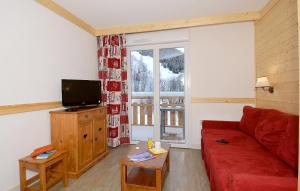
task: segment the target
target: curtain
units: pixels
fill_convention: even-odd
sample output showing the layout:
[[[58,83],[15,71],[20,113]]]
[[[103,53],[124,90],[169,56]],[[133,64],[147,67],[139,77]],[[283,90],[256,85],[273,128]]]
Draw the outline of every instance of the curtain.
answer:
[[[121,34],[122,35],[106,35],[97,37],[98,53],[98,70],[99,78],[101,82],[102,90],[102,103],[107,107],[108,133],[108,145],[111,147],[116,147],[121,144],[125,143],[129,143],[129,136],[128,113],[128,95],[127,72],[127,68],[126,47],[125,49],[126,42],[125,35]]]

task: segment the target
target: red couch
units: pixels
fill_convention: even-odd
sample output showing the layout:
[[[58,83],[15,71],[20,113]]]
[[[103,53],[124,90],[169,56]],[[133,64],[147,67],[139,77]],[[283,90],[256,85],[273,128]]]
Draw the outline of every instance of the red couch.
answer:
[[[246,105],[243,110],[243,116],[240,122],[228,121],[212,121],[206,120],[202,122],[202,137],[201,141],[202,155],[205,164],[211,187],[211,191],[297,191],[298,151],[298,116],[292,115],[275,110],[255,108]]]

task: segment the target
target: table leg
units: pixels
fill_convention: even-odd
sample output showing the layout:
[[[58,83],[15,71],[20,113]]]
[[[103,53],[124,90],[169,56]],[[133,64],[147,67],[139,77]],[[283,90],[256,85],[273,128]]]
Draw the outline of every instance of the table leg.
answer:
[[[167,156],[166,160],[167,170],[169,173],[170,169],[170,153],[168,153]]]
[[[126,183],[127,181],[127,166],[123,164],[121,164],[121,191],[126,191],[127,189]]]
[[[162,189],[162,173],[161,169],[156,169],[156,191],[161,191]]]
[[[26,189],[26,185],[27,187],[26,182],[26,169],[23,161],[19,161],[19,168],[20,184],[20,189],[21,191],[25,191]]]
[[[40,180],[40,191],[46,191],[47,189],[46,174],[46,167],[43,165],[42,164],[39,168]]]
[[[67,167],[67,157],[65,153],[64,156],[62,163],[64,164],[62,166],[63,170],[62,168],[63,175],[63,179],[64,187],[67,187],[68,186],[68,182]]]

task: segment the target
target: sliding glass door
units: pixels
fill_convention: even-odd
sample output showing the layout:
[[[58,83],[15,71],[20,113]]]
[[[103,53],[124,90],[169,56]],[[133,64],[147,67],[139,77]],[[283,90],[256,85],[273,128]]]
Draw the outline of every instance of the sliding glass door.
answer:
[[[131,130],[131,141],[137,141],[146,140],[149,138],[174,143],[185,143],[185,135],[186,133],[185,124],[185,57],[186,51],[184,46],[160,45],[156,45],[154,46],[132,47],[129,49],[130,75],[130,79],[131,83],[129,88],[131,92],[130,98],[131,104],[130,112]]]
[[[160,139],[170,141],[181,141],[185,140],[185,134],[184,115],[185,111],[184,106],[184,56],[185,49],[182,47],[177,47],[175,48],[163,48],[159,49],[160,78]]]
[[[130,52],[131,62],[130,69],[131,67],[131,120],[131,140],[146,140],[149,138],[154,138],[154,102],[154,69],[153,50],[136,50]]]

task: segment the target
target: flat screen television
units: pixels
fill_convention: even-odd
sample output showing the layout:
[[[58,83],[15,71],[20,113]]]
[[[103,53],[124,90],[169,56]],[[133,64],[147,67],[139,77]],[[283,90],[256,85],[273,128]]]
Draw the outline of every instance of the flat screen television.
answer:
[[[65,107],[72,108],[87,107],[91,107],[99,105],[101,102],[101,81],[97,80],[82,80],[66,79],[62,79],[62,105]]]

